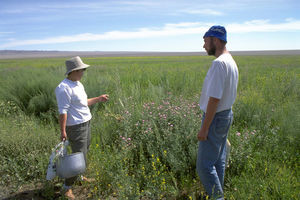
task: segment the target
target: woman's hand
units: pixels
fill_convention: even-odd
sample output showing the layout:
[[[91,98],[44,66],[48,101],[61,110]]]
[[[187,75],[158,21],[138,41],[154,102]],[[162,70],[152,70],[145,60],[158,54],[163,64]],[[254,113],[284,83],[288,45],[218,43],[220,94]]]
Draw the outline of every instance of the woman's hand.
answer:
[[[61,141],[66,141],[67,140],[67,136],[66,132],[61,132]]]
[[[105,94],[102,95],[98,97],[100,103],[101,102],[105,102],[109,100],[109,95]]]

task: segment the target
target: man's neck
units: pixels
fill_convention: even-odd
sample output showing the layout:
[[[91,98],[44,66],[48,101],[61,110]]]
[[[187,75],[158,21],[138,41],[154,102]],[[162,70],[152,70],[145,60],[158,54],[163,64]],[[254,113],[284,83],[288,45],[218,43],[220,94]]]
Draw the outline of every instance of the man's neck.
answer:
[[[225,46],[224,48],[216,50],[215,57],[217,58],[223,54],[228,53],[229,53],[226,48]]]

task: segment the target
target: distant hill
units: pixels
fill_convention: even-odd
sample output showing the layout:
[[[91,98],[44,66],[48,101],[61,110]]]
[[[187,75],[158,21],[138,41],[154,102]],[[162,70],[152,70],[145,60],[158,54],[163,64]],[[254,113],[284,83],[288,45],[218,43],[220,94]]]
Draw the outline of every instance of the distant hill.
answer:
[[[145,52],[123,51],[30,51],[8,50],[0,50],[0,59],[7,59],[30,58],[42,58],[65,57],[79,56],[84,57],[115,57],[148,56],[196,56],[207,55],[205,51],[199,52]],[[300,55],[300,50],[275,50],[273,51],[231,51],[232,55]]]

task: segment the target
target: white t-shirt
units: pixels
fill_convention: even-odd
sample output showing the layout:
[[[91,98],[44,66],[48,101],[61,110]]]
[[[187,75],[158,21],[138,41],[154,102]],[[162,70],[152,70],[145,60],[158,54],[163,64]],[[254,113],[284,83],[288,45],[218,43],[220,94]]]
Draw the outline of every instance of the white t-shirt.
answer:
[[[229,53],[225,53],[220,56],[213,61],[212,65],[208,71],[204,81],[204,85],[203,86],[199,104],[200,104],[200,109],[206,112],[208,103],[209,97],[213,97],[219,99],[220,99],[216,112],[227,110],[231,108],[235,100],[237,92],[238,78],[238,69],[236,64],[232,57]]]
[[[59,113],[62,114],[67,114],[67,120],[66,125],[69,126],[80,124],[88,121],[92,118],[89,107],[88,106],[87,96],[83,86],[79,81],[72,81],[66,78],[56,87],[55,91],[58,107]]]

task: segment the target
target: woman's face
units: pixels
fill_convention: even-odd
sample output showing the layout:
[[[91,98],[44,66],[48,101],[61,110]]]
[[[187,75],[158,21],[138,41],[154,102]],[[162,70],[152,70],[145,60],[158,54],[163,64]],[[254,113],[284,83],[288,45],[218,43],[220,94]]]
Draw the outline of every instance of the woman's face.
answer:
[[[71,80],[76,81],[82,80],[81,79],[84,73],[85,69],[78,69],[80,70],[76,70],[70,73],[69,78],[70,76]]]

